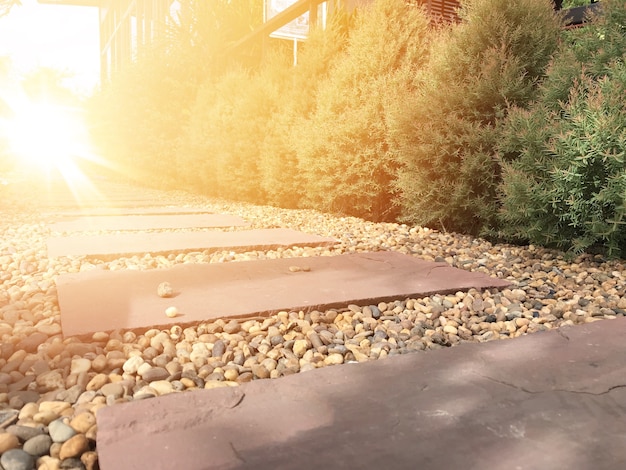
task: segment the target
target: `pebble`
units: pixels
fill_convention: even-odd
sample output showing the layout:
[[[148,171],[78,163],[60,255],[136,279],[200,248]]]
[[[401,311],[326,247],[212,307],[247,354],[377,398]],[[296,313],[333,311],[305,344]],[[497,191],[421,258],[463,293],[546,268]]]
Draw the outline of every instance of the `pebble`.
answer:
[[[65,423],[59,419],[51,422],[48,427],[49,434],[53,442],[57,443],[61,443],[65,442],[71,438],[76,435],[76,431],[72,427]]]
[[[11,449],[17,448],[20,444],[19,440],[17,436],[11,433],[5,432],[0,433],[0,454],[1,454]]]
[[[70,425],[73,429],[79,433],[87,433],[90,428],[96,424],[96,418],[92,412],[88,411],[83,411],[74,416],[70,421]]]
[[[32,470],[35,464],[35,460],[33,456],[21,449],[12,449],[7,451],[0,456],[0,464],[4,470]]]
[[[170,283],[168,282],[163,282],[158,285],[157,290],[157,295],[160,297],[164,298],[168,298],[173,296],[173,289]]]
[[[531,246],[494,245],[484,240],[394,223],[373,223],[350,217],[335,217],[308,210],[297,211],[233,203],[217,202],[186,194],[154,192],[154,199],[203,207],[211,212],[236,214],[251,222],[251,228],[284,227],[336,238],[341,242],[332,247],[296,247],[239,253],[231,251],[124,257],[106,261],[47,257],[45,242],[50,230],[44,220],[32,211],[11,210],[3,195],[0,204],[8,205],[0,225],[0,403],[5,409],[0,412],[0,451],[20,457],[25,449],[39,455],[38,470],[69,468],[97,469],[97,450],[93,449],[97,431],[96,414],[99,408],[129,400],[139,400],[186,390],[236,386],[249,380],[267,380],[322,367],[381,359],[394,355],[453,346],[464,341],[482,342],[500,340],[563,326],[611,319],[626,314],[626,269],[621,261],[608,261],[587,254],[568,261],[562,253]],[[354,304],[325,311],[285,311],[257,319],[212,321],[189,327],[176,325],[139,332],[96,332],[87,341],[62,337],[59,308],[54,280],[59,274],[94,269],[157,269],[188,263],[234,262],[254,259],[289,258],[289,272],[302,277],[309,269],[303,257],[390,250],[510,280],[512,287],[498,291],[470,291],[385,302],[363,306]],[[166,299],[175,292],[166,280],[156,287],[156,294]],[[13,206],[18,207],[31,196],[20,194]]]
[[[171,307],[166,308],[165,313],[166,316],[170,318],[172,318],[176,317],[179,313],[178,309],[174,306],[169,306]]]
[[[88,450],[89,446],[89,442],[85,434],[77,434],[64,442],[60,450],[59,454],[59,458],[63,460],[79,456],[84,452]]]
[[[23,450],[28,453],[35,457],[39,457],[48,454],[52,444],[52,440],[50,436],[46,434],[41,434],[36,436],[35,436],[24,442],[23,446]]]
[[[18,437],[21,441],[25,441],[33,437],[41,434],[45,432],[44,427],[40,426],[29,426],[21,425],[15,424],[17,425],[12,425],[7,428],[6,431]]]

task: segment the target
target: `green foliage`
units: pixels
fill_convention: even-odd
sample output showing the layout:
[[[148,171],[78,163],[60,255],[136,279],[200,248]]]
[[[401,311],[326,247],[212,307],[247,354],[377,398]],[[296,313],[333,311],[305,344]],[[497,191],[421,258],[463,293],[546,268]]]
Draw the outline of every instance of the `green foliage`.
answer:
[[[299,173],[304,181],[305,197],[304,204],[322,210],[360,216],[374,220],[393,219],[392,183],[395,173],[393,156],[389,149],[386,113],[391,106],[397,105],[400,90],[410,89],[414,73],[424,61],[428,50],[428,22],[422,10],[401,0],[378,0],[368,9],[357,16],[345,50],[335,62],[326,79],[320,82],[316,97],[315,109],[309,118],[299,120],[293,132]]]
[[[149,56],[145,56],[119,74],[111,84],[93,97],[89,106],[94,140],[113,167],[127,176],[144,179],[151,184],[163,184],[175,176],[176,169],[172,163],[186,116],[186,111],[194,95],[193,84],[185,80],[181,73],[167,61],[162,52]]]
[[[606,0],[603,4],[603,15],[580,32],[574,48],[559,54],[542,89],[540,98],[528,111],[516,110],[511,113],[505,127],[500,147],[503,163],[501,234],[509,239],[565,248],[577,253],[593,247],[601,248],[611,255],[619,255],[626,246],[626,232],[623,228],[626,205],[626,79],[625,51],[626,32],[623,27],[626,17],[626,6],[622,0]],[[587,51],[599,51],[593,55]]]
[[[333,14],[325,30],[319,29],[313,31],[305,43],[299,45],[298,62],[296,68],[288,65],[279,68],[272,76],[280,94],[277,112],[273,113],[268,123],[260,151],[259,167],[261,174],[261,184],[269,203],[285,207],[298,207],[305,194],[306,182],[299,170],[296,152],[299,146],[298,127],[311,116],[315,109],[318,84],[328,77],[330,70],[346,45],[351,18],[341,10]]]
[[[186,136],[186,142],[178,156],[178,167],[193,167],[190,184],[199,183],[203,192],[228,199],[264,202],[265,198],[261,189],[258,165],[260,149],[259,143],[264,139],[268,122],[278,101],[278,96],[275,81],[269,79],[263,74],[254,75],[240,69],[228,72],[217,81],[207,81],[200,89],[191,113],[191,117]]]
[[[229,44],[239,39],[251,31],[263,21],[262,3],[257,0],[213,0],[209,2],[204,0],[179,0],[180,9],[169,28],[167,46],[170,50],[170,57],[175,58],[187,74],[192,73],[198,83],[209,76],[221,75],[231,58],[223,56],[223,50]]]
[[[140,50],[135,62],[119,73],[95,95],[90,104],[90,111],[93,135],[105,157],[117,170],[151,184],[177,184],[193,171],[189,166],[179,167],[175,164],[190,112],[201,84],[223,72],[223,57],[219,54],[225,45],[261,21],[261,6],[256,0],[217,0],[209,2],[197,0],[182,0],[179,14],[168,27],[167,41],[154,43],[151,47]]]
[[[394,117],[397,154],[402,165],[396,182],[404,220],[454,231],[477,234],[493,225],[496,211],[496,191],[500,171],[493,155],[498,136],[496,124],[512,104],[524,105],[534,98],[537,86],[557,45],[560,24],[550,2],[542,0],[525,0],[504,3],[497,0],[471,0],[461,9],[462,23],[442,33],[434,45],[428,65],[417,78],[419,85],[414,98]]]
[[[563,0],[562,5],[563,9],[575,7],[587,5],[588,5],[592,2],[589,0]]]

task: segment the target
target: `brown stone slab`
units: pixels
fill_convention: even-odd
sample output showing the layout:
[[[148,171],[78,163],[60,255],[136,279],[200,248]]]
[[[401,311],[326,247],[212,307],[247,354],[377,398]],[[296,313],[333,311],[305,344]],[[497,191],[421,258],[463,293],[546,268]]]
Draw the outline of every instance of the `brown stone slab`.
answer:
[[[315,246],[331,245],[337,242],[333,239],[282,228],[274,229],[259,229],[229,232],[215,231],[140,233],[132,233],[93,235],[75,235],[49,238],[47,244],[49,257],[68,256],[108,256],[132,254],[183,252],[222,249],[248,249],[285,247],[298,245]]]
[[[463,344],[453,348],[396,356],[373,362],[329,367],[273,380],[257,380],[238,387],[187,392],[102,408],[97,413],[98,429],[97,446],[101,470],[123,470],[183,468],[187,470],[238,469],[272,470],[277,469],[316,470],[320,469],[521,470],[554,469],[583,470],[612,470],[626,467],[626,318],[588,324],[502,341]]]
[[[52,198],[50,199],[46,198],[38,201],[38,206],[49,209],[76,210],[107,208],[146,208],[155,206],[155,200],[148,198],[144,199],[123,197],[114,199],[109,198],[105,199],[74,199],[68,198],[60,199]]]
[[[57,222],[50,225],[51,230],[58,232],[93,231],[98,231],[168,229],[199,228],[210,228],[248,225],[246,221],[240,217],[227,214],[163,214],[159,215],[134,215],[81,217]]]
[[[44,217],[57,221],[64,221],[70,219],[75,219],[79,217],[98,216],[117,216],[140,215],[162,215],[185,214],[207,214],[214,213],[210,210],[201,208],[168,206],[166,207],[160,206],[158,207],[129,208],[119,207],[92,207],[78,208],[73,211],[57,211],[44,214]]]
[[[246,317],[284,310],[322,309],[343,306],[353,303],[364,305],[375,304],[381,301],[428,295],[434,293],[448,293],[466,289],[509,286],[508,282],[479,273],[473,273],[451,267],[445,263],[434,263],[393,252],[379,252],[363,254],[208,264],[181,264],[169,269],[141,271],[94,271],[58,276],[57,287],[64,336],[70,336],[117,329],[139,329],[176,324],[187,324],[225,317]],[[170,282],[177,295],[173,298],[161,298],[157,296],[157,286],[164,281]],[[169,306],[176,306],[182,315],[170,319],[163,314]],[[291,272],[290,266],[311,269],[303,272]]]
[[[95,184],[81,183],[69,185],[62,181],[47,182],[42,180],[38,185],[38,192],[35,199],[39,206],[49,208],[77,208],[128,207],[147,207],[154,206],[158,203],[150,192],[140,188],[117,184],[99,182]]]

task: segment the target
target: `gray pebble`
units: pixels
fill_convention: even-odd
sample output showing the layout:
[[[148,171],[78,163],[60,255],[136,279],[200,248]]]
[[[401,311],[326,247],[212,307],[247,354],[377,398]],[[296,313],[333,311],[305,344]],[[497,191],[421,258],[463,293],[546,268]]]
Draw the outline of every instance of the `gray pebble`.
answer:
[[[0,463],[4,470],[34,470],[35,466],[35,460],[33,456],[21,449],[12,449],[3,453],[0,459]]]
[[[223,341],[221,340],[217,340],[219,341],[215,342],[212,351],[212,357],[220,357],[224,354],[226,347]]]
[[[62,470],[85,470],[85,467],[81,460],[77,458],[68,458],[70,459],[65,459],[61,461],[59,468]]]
[[[57,443],[61,443],[66,441],[75,435],[76,435],[76,431],[70,426],[64,423],[60,418],[51,422],[48,426],[49,433],[51,438],[53,442]]]
[[[20,439],[21,442],[26,441],[34,437],[46,433],[42,427],[35,427],[19,425],[11,425],[5,430],[9,433],[14,435]]]
[[[154,367],[147,370],[142,374],[142,378],[147,382],[151,382],[159,380],[164,380],[168,378],[170,374],[165,368],[159,367]]]
[[[23,446],[23,450],[28,453],[36,457],[42,456],[48,454],[52,444],[52,440],[50,436],[46,434],[40,434],[24,442]]]

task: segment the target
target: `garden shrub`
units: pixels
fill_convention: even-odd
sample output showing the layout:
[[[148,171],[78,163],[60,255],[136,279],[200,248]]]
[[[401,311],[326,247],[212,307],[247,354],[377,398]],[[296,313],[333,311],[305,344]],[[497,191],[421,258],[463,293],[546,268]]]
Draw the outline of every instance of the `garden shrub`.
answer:
[[[297,66],[284,67],[282,77],[275,75],[280,96],[279,109],[272,116],[267,126],[267,131],[260,150],[259,169],[261,173],[261,183],[269,203],[284,207],[298,208],[306,190],[306,185],[298,166],[296,151],[300,144],[297,129],[300,124],[311,116],[315,109],[317,89],[320,81],[324,80],[346,44],[351,18],[344,10],[334,11],[325,29],[318,28],[312,32],[305,43],[299,45],[298,60]]]
[[[574,36],[575,44],[564,44],[565,51],[557,56],[537,102],[528,110],[513,110],[504,127],[500,151],[503,162],[503,178],[501,186],[501,234],[508,240],[524,241],[571,250],[575,254],[591,248],[601,249],[611,256],[619,256],[626,247],[625,213],[626,209],[626,66],[626,32],[623,26],[626,22],[626,4],[620,0],[605,0],[601,15]],[[600,51],[592,55],[588,51]]]
[[[412,223],[477,235],[496,223],[497,189],[500,173],[498,162],[494,157],[494,149],[499,138],[497,124],[512,104],[525,105],[535,97],[538,84],[557,45],[560,32],[560,23],[551,2],[542,0],[522,0],[515,2],[501,2],[497,0],[468,0],[460,12],[462,22],[442,31],[432,46],[429,63],[416,78],[417,92],[393,117],[394,148],[400,166],[396,183],[402,219]]]
[[[187,109],[195,94],[193,84],[188,81],[178,69],[167,63],[160,54],[155,53],[139,60],[125,69],[107,86],[93,97],[89,107],[94,140],[111,165],[118,171],[148,184],[159,185],[167,184],[176,180],[177,169],[174,163],[178,142],[186,119]]]
[[[326,78],[320,82],[316,97],[315,107],[309,118],[297,121],[292,134],[296,146],[297,166],[301,176],[304,205],[321,210],[364,217],[373,220],[394,219],[391,181],[395,176],[393,156],[389,149],[386,113],[398,98],[398,91],[410,87],[416,69],[424,62],[428,49],[428,22],[424,13],[420,8],[408,5],[404,0],[377,0],[371,5],[358,13],[345,50],[335,62]]]
[[[185,166],[191,170],[190,177],[199,180],[202,192],[228,199],[261,203],[265,201],[258,164],[260,157],[260,143],[264,140],[268,123],[279,101],[279,97],[276,81],[261,73],[252,73],[242,69],[233,69],[226,73],[216,81],[210,80],[201,87],[191,113],[185,144],[178,156],[178,166]],[[268,71],[277,69],[270,67]]]
[[[149,184],[179,186],[184,182],[194,181],[196,167],[187,160],[184,165],[176,165],[192,107],[200,84],[221,74],[225,61],[222,52],[227,44],[243,35],[262,20],[261,4],[256,0],[181,0],[179,15],[168,25],[166,40],[157,41],[148,48],[140,49],[134,62],[113,75],[110,83],[103,84],[102,90],[95,95],[90,104],[90,120],[94,138],[104,157],[121,172]]]

